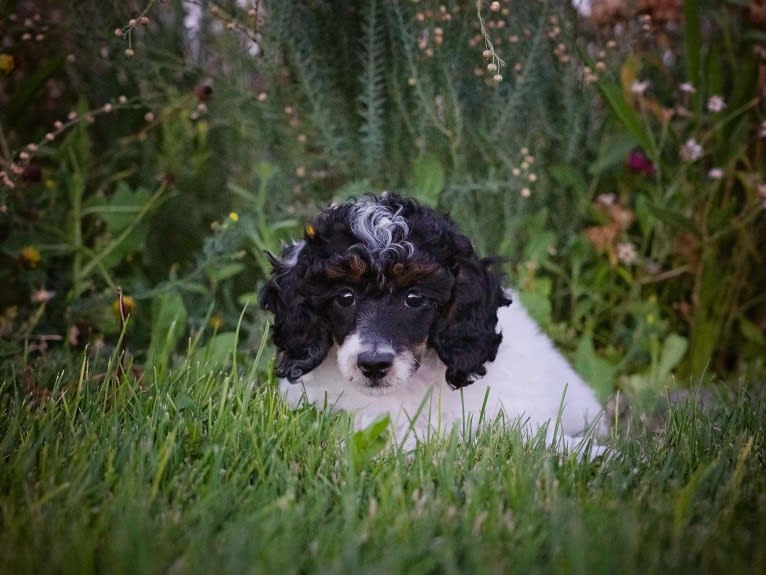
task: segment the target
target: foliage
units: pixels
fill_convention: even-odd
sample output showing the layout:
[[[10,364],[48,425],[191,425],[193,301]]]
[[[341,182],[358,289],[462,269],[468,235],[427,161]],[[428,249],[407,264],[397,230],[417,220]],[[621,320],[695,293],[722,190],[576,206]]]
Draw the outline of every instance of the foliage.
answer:
[[[605,399],[617,387],[637,394],[695,382],[703,371],[728,380],[761,374],[766,346],[763,238],[763,109],[757,75],[763,23],[737,3],[661,3],[595,2],[587,19],[562,0],[507,3],[355,0],[351,2],[191,1],[78,2],[67,12],[56,5],[20,0],[13,15],[0,21],[0,108],[2,183],[0,201],[0,354],[23,370],[32,355],[52,350],[112,349],[120,338],[149,377],[168,374],[188,343],[209,333],[209,354],[241,329],[245,351],[259,348],[264,318],[256,309],[256,291],[269,269],[265,251],[278,249],[321,204],[372,191],[395,188],[452,213],[483,252],[507,256],[509,278],[530,310]],[[116,295],[118,286],[130,301],[132,319],[123,335]]]

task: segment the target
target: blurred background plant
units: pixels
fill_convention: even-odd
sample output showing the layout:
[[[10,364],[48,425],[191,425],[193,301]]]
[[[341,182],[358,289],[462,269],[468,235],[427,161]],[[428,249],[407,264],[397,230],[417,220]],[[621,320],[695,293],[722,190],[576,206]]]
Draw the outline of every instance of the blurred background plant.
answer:
[[[764,55],[766,14],[756,1],[607,0],[571,3],[557,0],[522,2],[376,0],[290,2],[198,0],[58,3],[20,0],[3,7],[0,22],[0,354],[14,370],[64,360],[87,345],[91,351],[116,347],[121,328],[115,291],[121,286],[131,317],[125,339],[148,378],[168,373],[175,353],[197,353],[218,368],[235,359],[234,345],[248,358],[260,344],[266,317],[256,310],[255,291],[269,270],[263,251],[279,249],[321,205],[371,191],[396,190],[451,212],[483,252],[507,256],[509,277],[532,312],[605,399],[616,388],[638,395],[713,379],[763,381],[766,333],[764,238]]]

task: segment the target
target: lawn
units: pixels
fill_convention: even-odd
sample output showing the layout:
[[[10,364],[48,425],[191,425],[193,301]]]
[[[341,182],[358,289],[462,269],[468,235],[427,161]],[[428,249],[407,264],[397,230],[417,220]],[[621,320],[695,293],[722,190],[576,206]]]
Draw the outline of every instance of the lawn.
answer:
[[[69,2],[15,0],[0,23],[0,574],[373,573],[766,573],[766,127],[763,2],[592,1],[576,12],[572,1],[352,0],[347,2],[252,0],[108,0]],[[327,205],[387,189],[408,196],[454,217],[482,256],[493,256],[534,318],[603,401],[618,392],[647,407],[620,421],[606,455],[594,460],[551,450],[541,438],[523,438],[513,423],[493,422],[471,438],[455,433],[406,453],[387,447],[385,423],[355,434],[344,415],[288,410],[280,401],[268,362],[267,313],[258,308],[258,291],[270,275],[269,252],[307,233],[305,226]],[[707,399],[707,381],[727,390],[713,403],[674,402],[658,414],[648,409],[656,398],[699,386]],[[114,359],[134,357],[130,370]]]
[[[51,395],[23,393],[23,376],[6,380],[1,389],[0,574],[48,573],[380,573],[763,573],[766,568],[766,440],[766,396],[744,390],[704,411],[694,402],[673,405],[658,433],[643,430],[639,420],[612,441],[610,455],[591,461],[549,449],[540,441],[523,441],[517,429],[497,422],[469,440],[459,441],[459,434],[420,446],[411,455],[382,447],[377,429],[353,435],[346,417],[307,410],[291,412],[280,402],[273,380],[253,385],[253,375],[238,377],[228,372],[208,373],[204,367],[187,361],[156,385],[146,386],[132,378],[96,378],[85,362],[80,373],[61,373]]]

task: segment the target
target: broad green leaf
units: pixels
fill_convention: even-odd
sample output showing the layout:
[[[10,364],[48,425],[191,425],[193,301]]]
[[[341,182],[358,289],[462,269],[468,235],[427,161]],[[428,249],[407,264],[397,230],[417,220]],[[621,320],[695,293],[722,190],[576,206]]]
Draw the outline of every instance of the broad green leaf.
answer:
[[[695,229],[692,221],[685,216],[675,211],[665,208],[660,207],[646,200],[645,206],[647,210],[661,221],[679,230],[695,233]]]
[[[674,333],[670,333],[664,341],[657,371],[657,376],[660,381],[658,383],[665,384],[673,369],[676,368],[683,358],[688,348],[688,340],[684,337]]]
[[[118,234],[126,228],[134,221],[144,205],[148,202],[151,196],[145,188],[139,188],[134,193],[125,182],[118,182],[114,196],[108,200],[95,199],[89,203],[89,208],[84,212],[98,215],[104,222],[111,234]]]
[[[209,278],[214,281],[222,281],[239,274],[245,269],[245,265],[241,263],[232,262],[234,263],[225,263],[211,268],[206,271]]]
[[[234,332],[224,332],[214,336],[202,347],[194,352],[193,361],[198,363],[207,370],[215,371],[224,368],[231,361],[233,354],[236,350],[237,334]]]
[[[654,147],[646,127],[641,117],[625,98],[625,95],[621,87],[616,84],[608,82],[599,82],[598,87],[611,109],[629,132],[647,152],[650,156],[654,155]]]
[[[432,154],[427,154],[416,162],[413,168],[412,193],[417,199],[425,204],[433,206],[437,204],[445,183],[445,176],[444,169],[437,157]]]
[[[616,368],[606,360],[598,356],[596,352],[591,338],[587,336],[583,336],[580,340],[575,354],[574,363],[574,367],[581,377],[593,387],[597,395],[601,401],[606,401],[612,392],[614,385],[614,381],[616,372]]]
[[[602,173],[617,166],[625,166],[630,151],[637,147],[639,144],[636,138],[629,134],[622,133],[606,139],[604,144],[599,151],[599,157],[591,165],[588,170],[590,174],[597,175]]]
[[[354,433],[352,437],[351,448],[350,453],[353,465],[357,468],[377,455],[384,449],[388,441],[388,430],[390,423],[390,419],[387,415],[375,421],[367,427]]]
[[[535,278],[535,291],[526,291],[518,295],[529,314],[536,322],[542,326],[549,326],[552,319],[552,308],[549,296],[552,285],[549,278]]]
[[[259,294],[256,292],[247,292],[238,296],[237,301],[238,304],[243,307],[246,306],[250,307],[253,306],[257,307],[259,300]]]
[[[186,329],[187,312],[181,296],[177,294],[161,294],[156,297],[152,303],[152,324],[150,345],[147,353],[149,366],[160,361],[162,366],[167,364],[167,359],[174,349]]]
[[[746,318],[740,318],[738,322],[739,324],[741,334],[750,342],[762,347],[766,348],[766,338],[760,327]]]

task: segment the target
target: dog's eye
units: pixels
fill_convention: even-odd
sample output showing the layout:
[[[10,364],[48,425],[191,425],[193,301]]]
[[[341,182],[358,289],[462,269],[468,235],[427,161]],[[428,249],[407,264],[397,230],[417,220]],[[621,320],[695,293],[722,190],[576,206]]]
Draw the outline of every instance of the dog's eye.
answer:
[[[416,289],[412,289],[405,295],[405,305],[411,308],[415,308],[419,307],[423,305],[425,301],[424,297],[420,291]]]
[[[343,307],[349,307],[355,303],[355,299],[354,292],[350,289],[345,288],[340,290],[336,296],[337,302]]]

